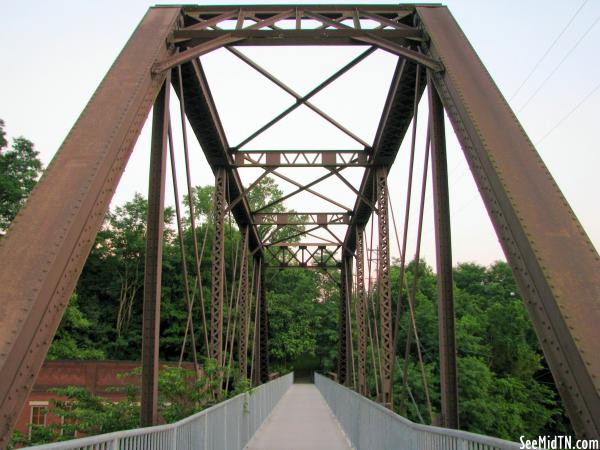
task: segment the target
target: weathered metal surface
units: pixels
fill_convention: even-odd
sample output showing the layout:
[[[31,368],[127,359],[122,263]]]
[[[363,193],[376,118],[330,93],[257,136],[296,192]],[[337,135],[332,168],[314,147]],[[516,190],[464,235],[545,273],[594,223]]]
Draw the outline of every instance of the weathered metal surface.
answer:
[[[260,303],[262,285],[261,281],[264,268],[261,257],[258,254],[253,257],[253,279],[255,298],[253,316],[254,322],[252,340],[253,338],[252,353],[251,380],[253,385],[256,386],[261,383],[260,356]]]
[[[244,38],[237,37],[233,37],[230,32],[219,36],[170,56],[161,61],[157,62],[153,67],[153,73],[162,73],[177,66],[188,62],[222,47],[239,41]]]
[[[342,272],[344,272],[344,282],[341,286],[344,294],[346,305],[346,324],[347,329],[346,336],[346,345],[347,377],[346,384],[356,390],[356,366],[354,353],[354,349],[352,319],[352,278],[353,266],[352,255],[345,252],[342,258]]]
[[[216,169],[215,180],[215,186],[213,210],[214,218],[214,233],[212,255],[212,283],[211,287],[212,291],[211,302],[211,339],[210,343],[211,347],[210,352],[212,358],[216,360],[219,365],[223,364],[222,356],[223,348],[223,315],[224,299],[225,277],[225,241],[224,230],[226,211],[226,195],[227,173],[223,167]]]
[[[442,65],[436,60],[432,58],[429,58],[418,52],[412,49],[389,40],[383,37],[377,36],[371,33],[367,33],[367,36],[361,36],[353,38],[359,41],[374,45],[393,54],[406,59],[423,65],[434,71],[439,71],[443,70]]]
[[[153,112],[149,180],[148,205],[146,236],[142,333],[142,361],[140,422],[142,426],[158,425],[158,390],[160,315],[164,218],[165,185],[166,175],[167,143],[170,117],[169,112],[170,75],[168,75],[154,104]]]
[[[151,8],[107,74],[67,137],[25,205],[0,243],[0,261],[11,261],[1,266],[0,274],[0,380],[0,448],[5,448],[13,425],[31,388],[64,312],[73,289],[136,140],[165,77],[151,77],[151,66],[169,53],[165,42],[177,19],[180,8]]]
[[[317,151],[313,150],[299,151],[293,151],[289,150],[283,151],[278,150],[260,151],[255,150],[253,151],[237,151],[234,154],[236,167],[260,167],[264,168],[277,167],[362,167],[367,165],[367,153],[361,150],[353,151]]]
[[[263,45],[276,46],[323,45],[365,45],[360,38],[384,38],[398,45],[408,45],[408,39],[421,39],[420,31],[412,29],[407,30],[401,29],[371,30],[367,31],[351,29],[299,30],[280,29],[276,30],[237,30],[233,31],[223,30],[203,30],[183,29],[173,32],[173,41],[177,43],[184,42],[189,45],[203,45],[218,37],[223,38],[237,39],[236,46],[259,46]]]
[[[240,284],[239,303],[239,311],[240,323],[238,337],[238,363],[240,376],[244,379],[248,377],[247,365],[248,339],[250,303],[250,298],[248,278],[248,237],[249,231],[247,227],[241,230],[242,238],[242,251]]]
[[[333,212],[329,213],[325,212],[305,212],[301,213],[254,213],[254,220],[256,224],[267,225],[269,224],[281,226],[290,225],[320,225],[324,226],[337,225],[348,225],[350,218],[350,214],[346,213],[337,213]]]
[[[392,311],[390,267],[389,228],[388,205],[387,168],[379,167],[376,173],[377,204],[378,210],[378,231],[379,247],[377,272],[378,278],[378,295],[380,315],[381,333],[382,383],[382,403],[391,408],[392,398],[392,385],[393,367],[395,363],[392,324]]]
[[[363,395],[367,395],[366,380],[367,337],[367,309],[364,274],[364,229],[357,229],[355,258],[356,260],[356,303],[355,307],[356,311],[357,345],[357,368],[358,392]]]
[[[260,366],[259,373],[261,382],[265,383],[269,381],[269,364],[268,341],[268,332],[269,328],[268,321],[268,305],[265,287],[265,281],[264,258],[260,258],[259,263],[261,266],[259,280],[260,287],[259,290],[260,295],[257,300],[259,304],[260,328],[259,333],[259,344]]]
[[[340,272],[339,294],[338,323],[338,341],[337,364],[337,378],[340,384],[345,384],[348,382],[348,333],[349,335],[347,315],[348,316],[347,282],[347,271],[345,265],[342,265]]]
[[[452,248],[447,165],[444,118],[443,106],[435,88],[430,84],[428,89],[430,122],[430,136],[435,238],[436,246],[436,264],[438,303],[439,349],[441,410],[440,415],[440,425],[444,427],[458,429],[459,424],[455,332],[455,323],[452,272]]]
[[[308,243],[280,242],[275,244],[270,244],[265,247],[265,253],[271,256],[276,262],[276,264],[269,262],[266,267],[291,268],[320,268],[324,269],[329,268],[339,268],[342,263],[336,258],[341,248],[341,244],[321,242],[317,243]]]
[[[600,358],[597,350],[600,334],[600,257],[529,139],[447,8],[422,6],[416,9],[431,40],[429,53],[443,62],[446,72],[433,75],[433,80],[461,144],[518,285],[573,426],[580,437],[600,438]]]

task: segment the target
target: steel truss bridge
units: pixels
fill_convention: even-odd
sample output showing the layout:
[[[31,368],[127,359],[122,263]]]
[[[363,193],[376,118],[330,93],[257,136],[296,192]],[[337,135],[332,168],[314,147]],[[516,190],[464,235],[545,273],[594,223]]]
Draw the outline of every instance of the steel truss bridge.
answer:
[[[438,5],[374,5],[190,6],[154,6],[146,14],[66,138],[49,167],[0,244],[0,274],[0,448],[6,448],[13,427],[33,385],[141,129],[152,107],[152,124],[143,317],[142,426],[157,424],[157,390],[163,220],[168,160],[175,157],[169,108],[171,89],[179,99],[188,189],[190,184],[187,123],[200,145],[215,176],[213,261],[210,322],[205,329],[210,356],[223,366],[236,338],[239,371],[258,385],[268,381],[268,314],[264,283],[267,269],[300,268],[340,273],[338,381],[367,395],[366,378],[369,303],[367,299],[365,229],[370,220],[377,224],[377,333],[381,360],[378,400],[382,408],[392,408],[392,384],[399,325],[392,307],[390,276],[390,207],[387,176],[403,141],[410,142],[410,179],[413,175],[419,100],[429,103],[423,187],[430,167],[434,211],[439,328],[441,404],[440,425],[448,429],[459,428],[452,278],[452,255],[444,111],[452,124],[514,276],[575,431],[581,437],[600,438],[600,258],[527,135],[446,7]],[[235,146],[228,142],[200,57],[223,47],[295,99],[292,105]],[[377,50],[397,55],[397,62],[373,143],[366,142],[311,102],[311,98]],[[365,51],[304,96],[296,92],[239,50],[243,46],[358,45]],[[248,150],[244,146],[300,106],[307,107],[359,144],[360,150]],[[267,175],[290,182],[298,188],[277,203],[305,191],[331,204],[331,212],[272,213],[271,204],[253,211],[247,195]],[[234,336],[224,336],[224,228],[227,215],[232,214],[243,238],[239,283],[239,321]],[[321,193],[315,184],[332,178],[354,191],[354,204],[351,208]],[[293,180],[280,172],[280,167],[326,168],[327,174],[309,182]],[[355,188],[342,173],[349,166],[363,169],[361,185]],[[344,426],[332,399],[342,394],[320,381],[323,394]],[[240,172],[249,167],[263,171],[256,181],[244,186]],[[255,322],[252,357],[248,358],[250,323]],[[450,438],[435,444],[422,444],[429,448],[452,448]],[[401,276],[404,280],[406,225],[401,253]],[[181,267],[188,286],[188,272],[199,272],[199,263],[193,268]],[[331,231],[335,225],[346,230],[343,239]],[[281,229],[290,229],[284,240],[273,237]],[[198,262],[198,241],[195,235],[193,252]],[[313,233],[316,229],[329,233],[329,239]],[[405,286],[412,312],[411,286]],[[164,448],[176,448],[166,437]],[[181,213],[176,211],[181,235]],[[423,188],[420,215],[422,226]]]

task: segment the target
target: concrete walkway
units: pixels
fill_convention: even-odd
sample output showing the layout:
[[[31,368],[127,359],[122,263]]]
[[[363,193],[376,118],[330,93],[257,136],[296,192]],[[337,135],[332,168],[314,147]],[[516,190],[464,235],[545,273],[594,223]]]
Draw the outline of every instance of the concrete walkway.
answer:
[[[246,450],[326,450],[351,449],[339,425],[318,389],[312,384],[294,384],[284,395],[267,420],[247,445]]]

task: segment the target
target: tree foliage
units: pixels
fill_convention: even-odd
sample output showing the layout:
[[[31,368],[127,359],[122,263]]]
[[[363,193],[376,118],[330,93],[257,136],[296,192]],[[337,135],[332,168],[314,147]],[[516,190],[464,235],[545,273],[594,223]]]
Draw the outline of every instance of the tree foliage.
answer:
[[[27,197],[37,182],[42,170],[42,164],[32,142],[23,137],[14,138],[10,149],[6,148],[8,143],[4,129],[4,121],[0,119],[0,231],[6,230],[24,203]]]
[[[458,265],[454,270],[455,289],[456,333],[459,397],[459,417],[461,429],[516,441],[520,435],[530,436],[572,433],[545,363],[531,324],[509,268],[503,261],[487,267],[471,263]],[[421,262],[419,266],[419,277],[415,308],[415,317],[421,342],[434,415],[440,411],[436,278],[430,268]],[[417,405],[405,398],[407,416],[416,421],[427,417],[424,389],[416,356],[416,347],[413,341],[409,361],[408,382]],[[401,319],[400,342],[404,342],[408,328],[408,313],[405,309]],[[402,394],[402,369],[396,370],[395,394],[398,401]],[[397,297],[399,272],[393,269],[392,276]],[[412,263],[408,268],[409,286],[417,265]],[[403,351],[398,353],[399,367],[404,363]]]

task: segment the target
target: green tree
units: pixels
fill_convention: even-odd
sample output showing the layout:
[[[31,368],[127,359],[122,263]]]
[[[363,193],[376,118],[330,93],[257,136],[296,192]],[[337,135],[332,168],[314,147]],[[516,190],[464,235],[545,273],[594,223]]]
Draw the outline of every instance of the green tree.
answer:
[[[31,191],[36,184],[42,170],[42,164],[32,142],[23,137],[14,138],[11,149],[6,150],[7,144],[4,121],[0,119],[0,231],[6,230],[19,211]]]
[[[75,292],[71,297],[60,326],[49,349],[47,356],[48,360],[68,359],[75,360],[98,360],[106,358],[106,353],[101,349],[96,347],[89,337],[82,337],[81,331],[89,331],[92,326],[90,320],[86,318],[79,308],[77,295]]]

